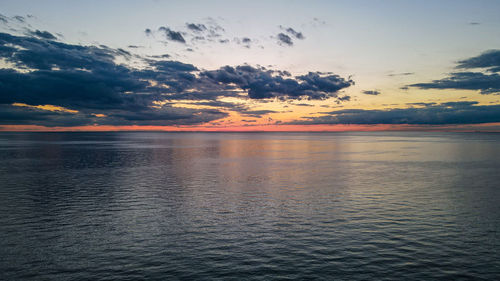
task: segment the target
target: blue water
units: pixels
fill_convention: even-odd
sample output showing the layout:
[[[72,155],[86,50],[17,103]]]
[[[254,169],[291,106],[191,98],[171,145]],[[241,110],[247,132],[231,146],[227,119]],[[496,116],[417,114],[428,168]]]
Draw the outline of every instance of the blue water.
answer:
[[[123,132],[119,133],[0,133],[0,280],[366,280],[500,280],[500,134],[457,133],[178,133]]]

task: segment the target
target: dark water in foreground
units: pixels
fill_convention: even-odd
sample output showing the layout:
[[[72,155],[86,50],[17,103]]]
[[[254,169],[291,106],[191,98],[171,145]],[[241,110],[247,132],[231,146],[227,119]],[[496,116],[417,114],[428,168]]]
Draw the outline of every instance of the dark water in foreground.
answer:
[[[118,279],[177,280],[272,280],[276,279],[369,280],[500,280],[500,134],[445,133],[35,133],[0,133],[0,280],[114,280]]]

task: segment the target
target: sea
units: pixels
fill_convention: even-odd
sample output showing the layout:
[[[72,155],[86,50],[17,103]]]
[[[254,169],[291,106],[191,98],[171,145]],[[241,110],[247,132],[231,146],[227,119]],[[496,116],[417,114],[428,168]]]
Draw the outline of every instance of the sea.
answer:
[[[500,133],[402,132],[280,132],[225,133],[181,132],[1,132],[0,137],[0,280],[500,280]]]

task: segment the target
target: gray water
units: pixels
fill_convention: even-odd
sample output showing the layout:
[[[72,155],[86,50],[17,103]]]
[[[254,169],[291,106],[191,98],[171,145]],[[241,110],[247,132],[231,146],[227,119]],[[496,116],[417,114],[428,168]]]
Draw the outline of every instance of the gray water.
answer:
[[[0,280],[214,280],[500,280],[500,134],[457,133],[179,133],[124,132],[120,133],[0,133]]]

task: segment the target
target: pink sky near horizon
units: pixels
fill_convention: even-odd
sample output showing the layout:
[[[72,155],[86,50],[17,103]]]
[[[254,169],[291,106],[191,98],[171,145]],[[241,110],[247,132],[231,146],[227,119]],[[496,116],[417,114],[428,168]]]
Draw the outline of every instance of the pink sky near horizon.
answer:
[[[224,127],[206,126],[138,126],[134,125],[128,126],[86,126],[64,127],[49,127],[34,125],[0,125],[0,131],[7,132],[72,132],[77,131],[81,132],[114,131],[167,131],[176,132],[189,131],[212,132],[259,132],[263,131],[270,132],[305,132],[312,131],[319,132],[323,131],[330,132],[355,131],[435,131],[472,132],[476,131],[487,132],[500,132],[500,123],[486,123],[484,124],[442,125],[419,125],[397,124],[352,125],[265,125],[243,126],[228,126]]]

